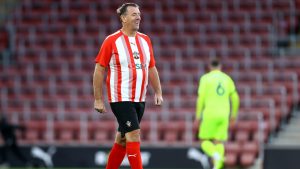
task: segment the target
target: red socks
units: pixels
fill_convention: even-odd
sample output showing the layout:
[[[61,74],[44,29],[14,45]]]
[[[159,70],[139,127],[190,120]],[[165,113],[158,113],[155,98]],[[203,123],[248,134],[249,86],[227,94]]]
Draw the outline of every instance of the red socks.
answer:
[[[120,166],[123,160],[126,153],[131,167],[131,169],[143,169],[141,157],[140,148],[140,143],[138,142],[127,142],[126,144],[126,148],[116,143],[113,146],[109,155],[108,160],[106,167],[106,169],[118,169]]]
[[[112,148],[108,158],[106,169],[118,169],[120,166],[125,156],[126,152],[126,148],[116,143],[115,143]]]
[[[127,155],[131,168],[132,169],[143,169],[141,156],[140,149],[140,142],[127,142],[126,145],[126,149]]]

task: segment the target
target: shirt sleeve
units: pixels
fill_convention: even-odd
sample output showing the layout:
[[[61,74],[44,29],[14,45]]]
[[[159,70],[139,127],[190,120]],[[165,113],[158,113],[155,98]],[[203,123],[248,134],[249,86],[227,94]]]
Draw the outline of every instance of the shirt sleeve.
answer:
[[[236,88],[233,80],[229,77],[229,87],[230,95],[235,92],[236,92]]]
[[[199,119],[201,118],[201,115],[204,108],[204,104],[205,90],[205,76],[203,76],[200,80],[199,82],[198,95],[196,106],[196,118]]]
[[[239,106],[240,102],[238,93],[235,86],[234,82],[230,77],[230,95],[232,108],[231,117],[235,119],[237,117],[238,113]]]
[[[111,41],[107,38],[106,38],[103,43],[97,56],[96,57],[95,62],[100,64],[102,66],[107,67],[110,61],[112,54],[112,46]]]

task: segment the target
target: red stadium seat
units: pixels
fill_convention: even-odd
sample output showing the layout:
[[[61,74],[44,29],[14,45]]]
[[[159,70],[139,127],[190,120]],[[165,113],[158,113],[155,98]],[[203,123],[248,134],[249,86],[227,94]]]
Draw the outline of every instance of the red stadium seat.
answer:
[[[241,120],[243,121],[238,121],[236,125],[236,130],[241,130],[249,132],[250,134],[255,131],[256,128],[257,130],[257,124],[258,126],[257,122],[258,124],[257,120]]]
[[[241,148],[240,147],[241,143],[237,142],[226,142],[225,145],[225,151],[227,155],[227,153],[231,154],[229,153],[234,154],[239,154],[241,152]]]
[[[253,142],[246,142],[242,144],[242,148],[241,149],[243,150],[240,150],[244,153],[254,154],[256,158],[256,155],[257,157],[259,151],[259,147],[257,142],[251,141]]]
[[[235,136],[233,137],[235,137],[235,141],[240,142],[238,143],[243,143],[249,141],[250,139],[250,132],[246,130],[239,130],[235,132]]]
[[[141,138],[144,143],[144,141],[146,142],[150,142],[151,140],[151,132],[150,134],[151,130],[151,121],[149,120],[143,120],[140,125],[141,133]]]
[[[110,120],[106,120],[104,121],[100,120],[98,121],[89,121],[88,124],[88,138],[91,142],[100,143],[107,143],[113,141],[115,136],[116,131],[116,126],[115,121]]]
[[[9,46],[9,39],[8,32],[3,29],[0,29],[0,51],[2,51],[8,48]]]
[[[184,120],[180,120],[178,121],[173,121],[172,123],[161,121],[158,126],[158,130],[161,135],[161,136],[162,141],[169,142],[167,143],[172,143],[176,142],[185,141],[185,132],[184,134],[185,126],[185,122]]]
[[[80,137],[80,121],[76,121],[78,120],[74,121],[55,121],[54,124],[54,133],[55,137],[54,137],[57,142],[65,144],[74,142],[75,141],[79,141]]]
[[[240,143],[236,142],[226,142],[225,145],[225,166],[230,167],[236,166],[238,163],[238,157],[241,151],[240,147]]]
[[[224,164],[226,167],[233,167],[237,166],[238,162],[237,158],[238,156],[238,154],[232,153],[226,153]]]
[[[240,163],[242,167],[248,167],[254,164],[255,160],[255,154],[251,153],[242,153],[240,160]]]
[[[34,120],[36,121],[31,120],[30,121],[26,121],[21,124],[24,125],[25,129],[24,139],[26,139],[22,141],[26,141],[26,142],[31,144],[42,143],[46,141],[47,127],[47,121],[43,120]]]

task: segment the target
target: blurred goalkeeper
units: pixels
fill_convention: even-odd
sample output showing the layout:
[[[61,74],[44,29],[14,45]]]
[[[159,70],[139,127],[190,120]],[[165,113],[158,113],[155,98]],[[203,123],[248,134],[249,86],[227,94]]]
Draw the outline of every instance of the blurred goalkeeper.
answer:
[[[2,157],[2,162],[1,166],[4,166],[8,164],[8,161],[7,156],[9,151],[10,151],[16,155],[24,164],[29,165],[30,165],[29,161],[25,155],[23,155],[18,145],[17,138],[15,134],[15,131],[19,129],[20,130],[25,130],[25,127],[23,126],[12,124],[9,122],[3,114],[0,114],[0,133],[1,133],[4,144],[1,151]]]
[[[224,143],[228,138],[228,133],[229,123],[235,123],[237,117],[239,105],[239,97],[233,81],[228,75],[221,71],[221,64],[218,60],[214,59],[210,63],[209,67],[210,71],[201,77],[198,90],[198,97],[196,107],[196,113],[195,124],[199,126],[199,131],[198,136],[200,140],[200,146],[204,153],[211,158],[213,163],[214,169],[221,169],[224,164],[225,152]]]

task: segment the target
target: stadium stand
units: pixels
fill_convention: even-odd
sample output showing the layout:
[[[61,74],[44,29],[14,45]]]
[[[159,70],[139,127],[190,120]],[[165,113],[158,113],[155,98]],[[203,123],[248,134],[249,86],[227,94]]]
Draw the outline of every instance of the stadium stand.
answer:
[[[1,28],[3,29],[0,29],[0,51],[3,51],[8,48],[9,43],[8,42],[8,33],[4,30],[6,29]]]
[[[284,57],[276,53],[278,37],[286,37],[296,24],[295,9],[295,0],[230,0],[226,1],[212,0],[189,1],[183,0],[165,0],[161,1],[136,1],[141,7],[143,13],[142,18],[141,31],[147,33],[151,37],[161,78],[165,102],[161,108],[153,107],[152,95],[153,91],[149,90],[145,118],[141,127],[143,131],[142,137],[145,143],[149,145],[165,144],[172,145],[197,145],[197,141],[193,132],[197,130],[191,123],[194,113],[199,78],[207,69],[205,65],[210,57],[221,57],[224,63],[224,70],[232,76],[236,83],[241,100],[240,120],[237,125],[230,127],[230,140],[226,145],[226,166],[251,166],[259,155],[259,150],[262,142],[267,143],[274,133],[280,130],[280,125],[287,122],[290,117],[294,107],[299,103],[299,93],[300,85],[298,81],[300,57]],[[10,15],[3,26],[13,34],[9,37],[5,31],[0,30],[0,50],[9,47],[10,55],[10,61],[0,65],[1,107],[1,113],[5,112],[11,118],[24,123],[27,127],[26,133],[19,135],[23,144],[46,144],[50,143],[63,144],[95,144],[99,143],[108,144],[114,139],[112,134],[116,127],[111,112],[100,118],[93,109],[92,76],[94,65],[94,59],[105,36],[116,31],[120,27],[117,16],[114,12],[121,2],[117,0],[103,1],[91,0],[87,1],[71,0],[47,0],[41,1],[28,0],[16,2],[16,8]],[[8,39],[12,45],[8,46]]]

